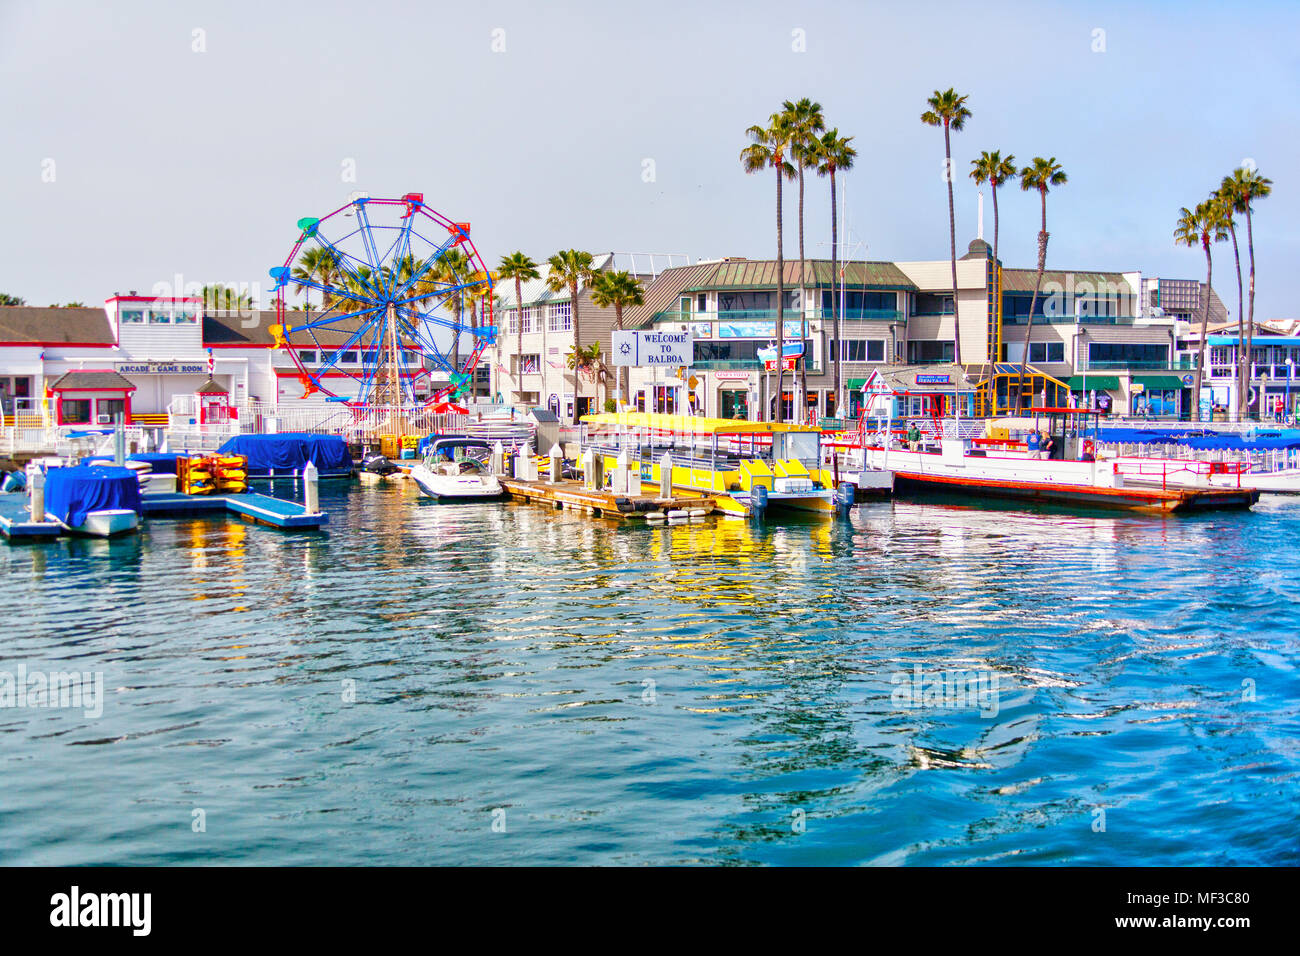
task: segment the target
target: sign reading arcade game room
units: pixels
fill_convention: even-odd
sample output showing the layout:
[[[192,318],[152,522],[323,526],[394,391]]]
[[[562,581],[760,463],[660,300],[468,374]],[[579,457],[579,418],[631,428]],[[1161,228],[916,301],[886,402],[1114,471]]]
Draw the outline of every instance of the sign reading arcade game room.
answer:
[[[625,331],[612,331],[612,364],[616,366],[690,366],[693,360],[693,340],[690,332]]]

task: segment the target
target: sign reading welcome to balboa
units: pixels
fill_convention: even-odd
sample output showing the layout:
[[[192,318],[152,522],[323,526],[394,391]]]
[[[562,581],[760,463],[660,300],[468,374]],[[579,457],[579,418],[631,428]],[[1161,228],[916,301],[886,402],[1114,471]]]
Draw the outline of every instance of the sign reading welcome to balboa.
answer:
[[[612,364],[619,366],[691,366],[693,359],[693,341],[691,332],[629,331],[612,331]]]

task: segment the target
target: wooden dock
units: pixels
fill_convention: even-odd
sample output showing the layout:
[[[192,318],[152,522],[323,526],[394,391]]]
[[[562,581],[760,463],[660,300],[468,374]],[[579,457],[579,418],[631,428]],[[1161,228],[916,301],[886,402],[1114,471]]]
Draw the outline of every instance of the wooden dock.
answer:
[[[681,516],[703,517],[715,512],[715,501],[703,495],[660,497],[656,495],[617,495],[609,492],[588,490],[580,481],[563,481],[555,483],[500,477],[499,481],[506,493],[512,498],[550,506],[556,509],[581,510],[595,517],[623,520],[641,520],[665,517],[671,512],[682,512]]]
[[[45,538],[54,538],[63,533],[62,525],[49,521],[32,522],[28,495],[21,493],[0,494],[0,533],[8,540],[33,540]]]

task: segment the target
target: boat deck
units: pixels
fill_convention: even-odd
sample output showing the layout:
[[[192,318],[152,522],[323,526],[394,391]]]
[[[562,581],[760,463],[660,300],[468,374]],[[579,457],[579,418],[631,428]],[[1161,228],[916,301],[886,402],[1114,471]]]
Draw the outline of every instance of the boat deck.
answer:
[[[707,514],[713,513],[716,507],[713,499],[702,495],[675,495],[665,498],[654,495],[627,496],[600,491],[587,490],[581,481],[563,481],[556,483],[499,477],[499,482],[510,498],[551,505],[557,510],[562,509],[582,510],[593,516],[623,520],[644,519],[649,515],[674,511],[703,511]]]

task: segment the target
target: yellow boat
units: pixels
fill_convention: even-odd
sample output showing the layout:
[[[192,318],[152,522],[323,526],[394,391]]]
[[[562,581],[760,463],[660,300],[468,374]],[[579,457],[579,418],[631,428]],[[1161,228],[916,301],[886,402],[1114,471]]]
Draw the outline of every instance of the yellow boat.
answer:
[[[633,464],[639,464],[642,481],[658,485],[661,481],[661,459],[666,452],[671,456],[673,489],[707,493],[721,511],[744,516],[765,505],[766,509],[833,514],[836,510],[834,476],[822,466],[820,429],[802,425],[648,413],[625,412],[588,415],[582,418],[581,448],[602,454],[606,473],[613,473],[621,450],[629,450]]]

